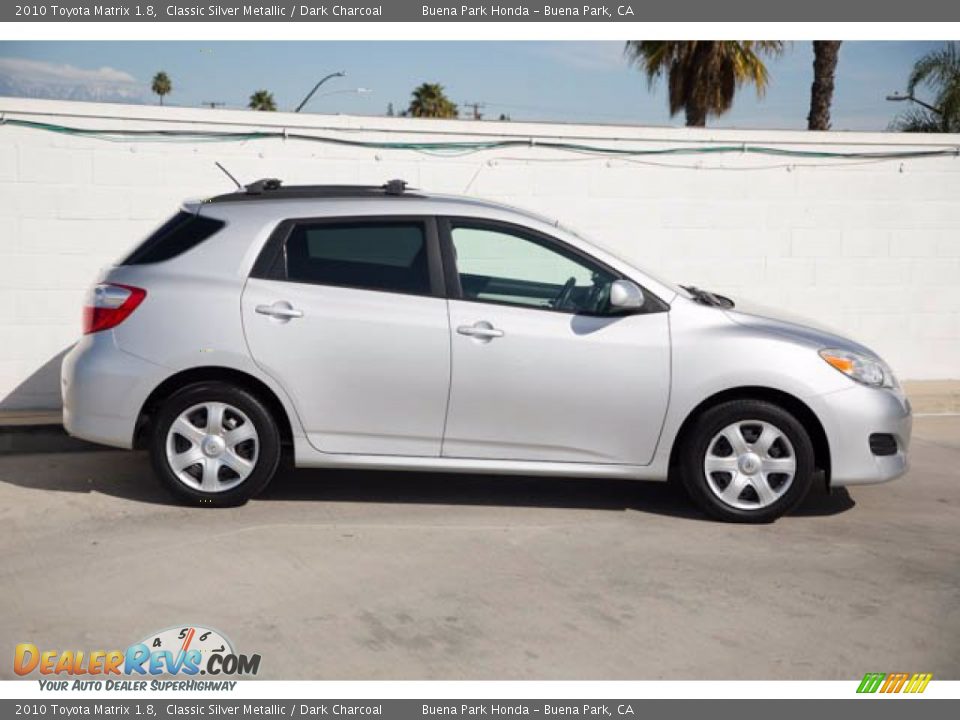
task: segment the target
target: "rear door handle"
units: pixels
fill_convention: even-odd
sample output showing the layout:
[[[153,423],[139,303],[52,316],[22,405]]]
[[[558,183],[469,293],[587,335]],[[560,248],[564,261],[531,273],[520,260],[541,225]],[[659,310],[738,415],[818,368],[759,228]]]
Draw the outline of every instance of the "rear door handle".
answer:
[[[496,328],[490,323],[486,321],[480,321],[470,325],[464,325],[457,327],[458,334],[464,335],[475,339],[488,341],[495,338],[503,337],[505,333],[501,330]]]
[[[287,301],[278,301],[270,305],[263,304],[257,305],[255,309],[256,313],[269,316],[281,320],[287,320],[304,317],[301,310],[293,308]]]

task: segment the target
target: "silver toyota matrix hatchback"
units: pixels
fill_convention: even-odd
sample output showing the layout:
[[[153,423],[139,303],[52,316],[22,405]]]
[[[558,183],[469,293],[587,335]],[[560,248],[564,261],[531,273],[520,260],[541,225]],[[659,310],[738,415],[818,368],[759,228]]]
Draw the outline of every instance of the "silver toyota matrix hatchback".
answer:
[[[799,504],[820,472],[830,486],[886,481],[906,471],[911,409],[890,368],[871,350],[840,335],[693,287],[673,286],[535,215],[477,199],[424,194],[393,180],[382,187],[284,186],[277,180],[264,180],[202,202],[187,204],[96,283],[84,309],[84,335],[63,361],[64,425],[73,436],[123,448],[149,448],[156,473],[174,495],[192,504],[237,505],[261,491],[275,474],[285,450],[299,467],[331,467],[666,480],[677,477],[700,508],[717,519],[751,522],[771,521]]]

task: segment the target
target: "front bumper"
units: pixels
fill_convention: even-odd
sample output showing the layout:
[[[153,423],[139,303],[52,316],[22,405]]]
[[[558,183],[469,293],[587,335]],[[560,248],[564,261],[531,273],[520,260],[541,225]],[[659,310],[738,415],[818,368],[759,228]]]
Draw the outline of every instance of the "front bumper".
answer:
[[[872,388],[853,384],[850,388],[811,398],[810,403],[823,424],[829,446],[831,464],[830,485],[839,486],[885,482],[901,476],[908,468],[908,451],[912,427],[912,415],[909,402],[902,390]],[[891,434],[897,443],[896,453],[888,455],[877,455],[871,450],[869,438],[874,433]]]
[[[111,331],[84,336],[64,358],[61,370],[61,390],[63,402],[63,421],[66,431],[73,437],[116,447],[129,448],[133,447],[134,431],[140,410],[155,379],[163,374],[163,369],[159,366],[125,352],[116,347]]]

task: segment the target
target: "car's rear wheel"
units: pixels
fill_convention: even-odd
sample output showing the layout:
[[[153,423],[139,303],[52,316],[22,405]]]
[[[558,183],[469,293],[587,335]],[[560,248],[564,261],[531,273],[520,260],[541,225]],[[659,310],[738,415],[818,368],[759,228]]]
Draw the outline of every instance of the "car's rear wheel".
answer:
[[[807,431],[793,415],[775,404],[757,400],[737,400],[721,404],[707,410],[694,422],[683,450],[682,475],[685,488],[693,500],[712,517],[731,522],[769,522],[794,509],[806,496],[812,484],[814,469],[814,450]]]
[[[190,504],[225,506],[241,504],[264,489],[276,472],[280,457],[280,437],[277,425],[269,411],[257,397],[238,387],[218,382],[208,382],[190,386],[174,394],[163,403],[153,421],[150,448],[155,473],[175,498]]]

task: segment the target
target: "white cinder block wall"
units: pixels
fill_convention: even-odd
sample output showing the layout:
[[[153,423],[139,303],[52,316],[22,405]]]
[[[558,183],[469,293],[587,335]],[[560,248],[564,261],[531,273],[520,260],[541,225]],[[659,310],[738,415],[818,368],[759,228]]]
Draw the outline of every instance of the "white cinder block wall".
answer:
[[[224,142],[158,142],[108,141],[0,124],[0,409],[58,407],[59,358],[77,337],[84,289],[102,266],[109,264],[177,208],[182,199],[229,191],[233,187],[213,164],[218,159],[243,181],[276,176],[290,183],[379,183],[398,176],[425,190],[474,195],[526,207],[561,219],[614,251],[671,278],[808,315],[875,348],[907,379],[960,378],[960,157],[882,161],[792,158],[741,153],[610,158],[525,147],[461,154],[364,149],[283,139]],[[267,129],[363,140],[408,141],[523,139],[564,141],[624,148],[708,147],[719,144],[840,152],[877,152],[960,147],[960,136],[710,130],[348,117],[76,103],[0,98],[1,120],[20,119],[84,128],[240,131]]]

